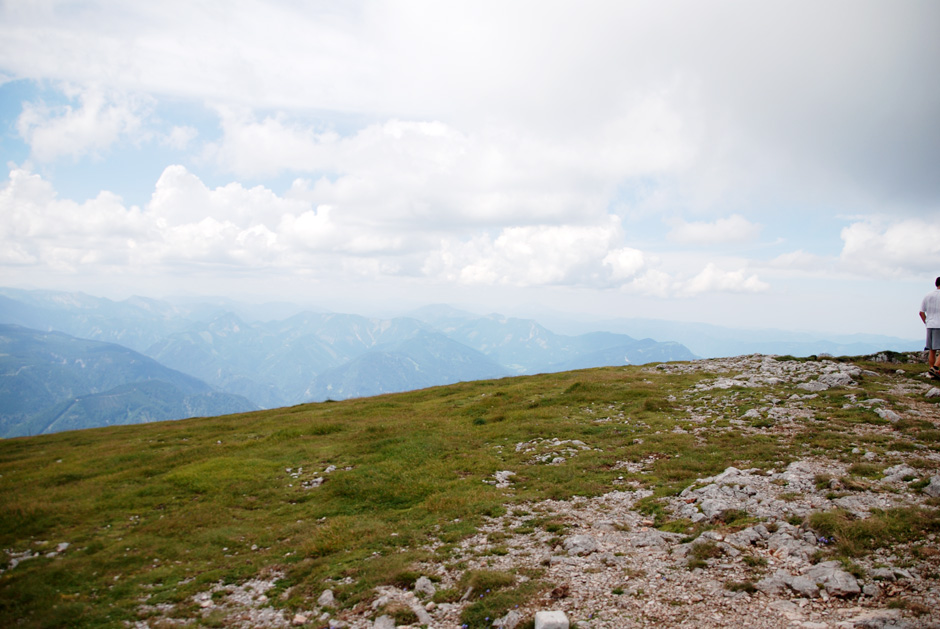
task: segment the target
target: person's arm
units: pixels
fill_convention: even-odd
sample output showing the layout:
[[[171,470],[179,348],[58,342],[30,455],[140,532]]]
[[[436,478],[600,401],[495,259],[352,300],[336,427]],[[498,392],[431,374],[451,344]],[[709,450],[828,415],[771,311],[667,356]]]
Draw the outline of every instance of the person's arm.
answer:
[[[926,313],[923,311],[922,310],[919,314],[921,319],[924,324],[926,324]]]

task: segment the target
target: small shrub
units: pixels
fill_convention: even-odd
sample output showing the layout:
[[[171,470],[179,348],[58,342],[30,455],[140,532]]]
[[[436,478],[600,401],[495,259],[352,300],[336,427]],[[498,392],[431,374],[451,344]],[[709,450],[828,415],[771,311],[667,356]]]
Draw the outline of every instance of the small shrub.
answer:
[[[853,475],[867,478],[876,479],[882,476],[883,467],[881,465],[865,462],[853,463],[848,469],[848,472]]]
[[[687,565],[690,570],[707,567],[707,559],[713,559],[721,556],[724,553],[714,540],[708,540],[703,542],[693,545],[689,553]]]
[[[729,581],[724,584],[725,589],[734,592],[746,592],[749,594],[754,594],[757,590],[756,586],[750,581],[739,582],[735,581]]]
[[[388,585],[393,585],[402,589],[410,589],[421,575],[420,573],[410,570],[403,570],[391,576],[387,582]]]
[[[435,604],[448,603],[456,603],[461,599],[463,592],[456,588],[448,588],[435,591],[432,600]]]
[[[401,604],[394,604],[384,608],[382,612],[387,615],[392,617],[395,621],[395,626],[406,625],[413,625],[418,623],[418,618],[416,614],[411,608]]]
[[[511,585],[515,582],[515,576],[508,572],[485,570],[471,570],[464,573],[459,581],[460,587],[464,590],[471,588],[478,593],[494,590],[507,587]]]
[[[756,522],[756,519],[748,514],[746,510],[731,509],[723,512],[720,516],[720,521],[727,526],[733,528],[744,528],[750,524]]]
[[[832,476],[825,474],[817,474],[814,478],[815,487],[817,491],[821,491],[829,488],[832,480]]]

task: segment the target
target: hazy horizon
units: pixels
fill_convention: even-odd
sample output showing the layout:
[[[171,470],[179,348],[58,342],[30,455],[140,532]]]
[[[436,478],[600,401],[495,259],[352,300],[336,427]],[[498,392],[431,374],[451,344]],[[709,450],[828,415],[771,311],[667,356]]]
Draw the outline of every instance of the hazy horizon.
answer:
[[[940,87],[934,76],[940,56],[940,3],[916,0],[807,2],[676,1],[441,3],[428,1],[161,3],[48,2],[0,4],[0,153],[6,167],[0,186],[0,286],[80,291],[117,300],[130,296],[215,295],[251,301],[300,301],[336,311],[384,312],[438,302],[507,314],[553,311],[573,317],[659,319],[734,327],[921,338],[918,306],[940,272]]]

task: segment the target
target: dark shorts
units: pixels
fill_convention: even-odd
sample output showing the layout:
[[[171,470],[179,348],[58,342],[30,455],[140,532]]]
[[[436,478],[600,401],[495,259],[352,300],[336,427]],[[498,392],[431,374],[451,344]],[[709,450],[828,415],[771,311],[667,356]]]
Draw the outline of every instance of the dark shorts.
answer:
[[[940,328],[929,328],[925,331],[927,332],[926,345],[925,349],[932,350],[940,350]]]

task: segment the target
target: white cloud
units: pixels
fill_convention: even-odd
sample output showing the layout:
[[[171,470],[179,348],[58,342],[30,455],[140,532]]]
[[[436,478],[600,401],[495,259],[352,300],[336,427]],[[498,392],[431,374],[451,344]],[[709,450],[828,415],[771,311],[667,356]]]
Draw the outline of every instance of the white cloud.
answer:
[[[262,186],[247,188],[235,183],[211,189],[182,166],[168,166],[156,184],[151,200],[144,208],[125,206],[120,198],[106,191],[83,203],[58,199],[52,185],[40,176],[15,168],[0,195],[0,213],[6,218],[0,226],[0,262],[7,265],[29,265],[73,272],[100,273],[111,267],[125,267],[130,270],[146,267],[174,267],[190,264],[236,269],[280,268],[298,272],[312,266],[322,274],[333,274],[338,266],[353,270],[367,267],[351,259],[362,256],[400,255],[408,238],[406,230],[391,232],[380,225],[362,224],[339,217],[329,206],[315,206],[304,200],[282,197]],[[403,268],[400,262],[379,265],[383,268]]]
[[[315,180],[299,179],[287,196],[333,207],[347,215],[390,224],[412,223],[422,229],[554,224],[592,224],[605,219],[611,197],[625,178],[653,175],[684,164],[691,149],[673,129],[669,111],[660,103],[641,102],[593,136],[576,137],[565,145],[550,137],[535,136],[499,126],[462,129],[437,121],[407,121],[394,119],[373,123],[344,135],[276,115],[259,119],[246,110],[219,109],[223,137],[206,147],[202,155],[222,169],[242,177],[268,176],[288,172],[321,175]]]
[[[872,274],[879,276],[911,276],[936,274],[940,265],[940,220],[908,219],[889,221],[870,219],[856,222],[842,230],[843,248],[839,260],[849,269],[861,275]]]
[[[679,219],[672,221],[672,228],[667,237],[671,240],[680,244],[711,245],[752,242],[758,238],[762,226],[749,221],[741,215],[735,214],[725,218],[720,218],[713,222],[689,222]]]
[[[683,283],[679,289],[682,294],[693,295],[710,292],[761,292],[769,289],[769,285],[759,279],[756,274],[748,274],[743,268],[735,271],[724,271],[720,269],[713,263],[709,263],[698,275]]]
[[[935,198],[940,189],[927,164],[940,162],[940,127],[936,117],[940,88],[930,72],[940,47],[932,28],[940,14],[935,4],[903,0],[895,2],[772,3],[596,2],[587,7],[564,2],[452,3],[402,1],[333,3],[249,2],[225,9],[170,0],[163,2],[86,3],[81,12],[67,11],[55,3],[5,3],[0,10],[0,68],[16,76],[103,85],[121,92],[167,95],[187,101],[283,112],[346,112],[374,119],[439,120],[476,138],[483,128],[506,128],[583,157],[595,146],[597,161],[619,171],[651,170],[680,178],[671,190],[688,203],[728,208],[728,198],[761,198],[768,191],[805,199],[862,197],[889,191],[910,200]],[[285,153],[304,152],[311,146],[290,144],[308,133],[274,113],[259,139],[287,130]],[[228,158],[232,169],[263,168],[244,154]],[[278,158],[262,140],[258,153]]]
[[[108,192],[102,192],[95,198],[80,204],[70,200],[59,200],[50,184],[37,175],[14,168],[6,185],[0,192],[0,213],[4,218],[0,225],[0,248],[8,252],[4,257],[11,263],[41,265],[54,269],[74,270],[85,264],[122,264],[130,262],[130,253],[126,245],[129,240],[147,239],[148,224],[139,208],[123,206],[120,198]]]
[[[264,186],[246,188],[238,183],[232,183],[213,189],[208,188],[199,178],[180,165],[174,165],[166,168],[157,182],[148,207],[148,213],[168,225],[175,225],[197,222],[206,216],[222,221],[228,221],[245,228],[261,223],[272,230],[276,228],[284,215],[302,213],[310,208],[310,204],[302,200],[283,198]]]
[[[142,117],[146,115],[149,107],[149,99],[135,98],[103,91],[95,88],[80,90],[66,88],[70,101],[79,103],[77,107],[72,104],[49,106],[45,102],[25,103],[16,124],[18,132],[30,147],[32,156],[40,162],[49,162],[63,156],[78,158],[88,154],[96,155],[105,151],[112,145],[122,139],[134,138],[141,129]]]
[[[426,260],[425,273],[449,281],[471,284],[526,286],[551,285],[580,285],[602,287],[618,285],[635,276],[645,265],[643,252],[616,246],[622,238],[619,222],[612,218],[607,224],[594,226],[553,225],[511,227],[502,229],[496,237],[481,235],[466,241],[447,240]]]

